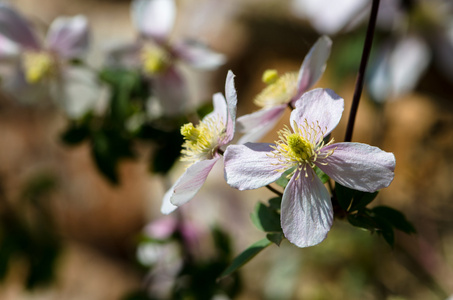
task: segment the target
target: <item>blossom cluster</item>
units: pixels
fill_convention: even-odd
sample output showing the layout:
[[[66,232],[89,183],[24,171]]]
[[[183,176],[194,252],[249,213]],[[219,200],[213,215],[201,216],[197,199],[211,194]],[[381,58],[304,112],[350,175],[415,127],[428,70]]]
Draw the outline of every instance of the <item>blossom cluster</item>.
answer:
[[[344,107],[344,100],[330,89],[319,88],[307,91],[319,78],[325,68],[325,63],[330,52],[331,42],[328,37],[322,36],[305,58],[298,75],[286,74],[279,77],[275,71],[266,71],[262,79],[270,85],[255,99],[258,104],[264,103],[264,108],[252,114],[236,119],[237,97],[233,82],[234,76],[232,72],[228,72],[225,87],[225,98],[220,94],[215,94],[213,98],[214,111],[208,115],[195,126],[191,123],[185,125],[180,129],[185,140],[182,152],[182,160],[190,162],[186,170],[165,195],[162,206],[162,212],[167,214],[191,200],[201,188],[215,163],[223,159],[225,179],[230,186],[240,190],[247,190],[267,186],[285,175],[290,179],[282,195],[281,210],[281,227],[286,238],[292,243],[300,247],[306,247],[316,245],[325,239],[334,219],[331,196],[316,173],[316,169],[321,170],[337,183],[352,189],[365,192],[374,192],[390,185],[394,176],[395,156],[376,147],[360,143],[335,143],[330,134],[340,121]],[[275,144],[251,142],[264,131],[271,129],[286,107],[291,107],[290,126],[279,131],[279,139]],[[237,144],[231,144],[235,130],[235,122],[242,125],[242,130],[246,132]]]

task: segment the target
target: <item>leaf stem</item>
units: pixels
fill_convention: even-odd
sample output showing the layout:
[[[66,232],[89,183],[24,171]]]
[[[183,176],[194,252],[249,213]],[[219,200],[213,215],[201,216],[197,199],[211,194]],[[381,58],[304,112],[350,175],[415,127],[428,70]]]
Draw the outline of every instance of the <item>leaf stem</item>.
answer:
[[[367,31],[361,60],[357,76],[354,94],[348,122],[345,136],[344,141],[349,143],[352,139],[352,135],[356,116],[363,88],[366,68],[370,53],[373,39],[376,22],[379,6],[380,0],[373,0]]]

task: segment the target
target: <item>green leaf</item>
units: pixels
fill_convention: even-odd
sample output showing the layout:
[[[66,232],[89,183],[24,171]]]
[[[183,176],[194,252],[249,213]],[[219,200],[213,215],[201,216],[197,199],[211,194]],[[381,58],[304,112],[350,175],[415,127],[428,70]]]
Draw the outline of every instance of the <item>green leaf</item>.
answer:
[[[392,224],[385,219],[380,216],[375,214],[373,217],[377,224],[377,233],[383,236],[383,237],[388,244],[392,247],[393,247],[395,238],[394,237],[394,232]]]
[[[389,222],[393,227],[408,234],[415,233],[416,233],[416,230],[414,226],[408,221],[404,215],[404,214],[399,211],[389,207],[385,206],[379,206],[372,209],[372,212]]]
[[[282,198],[280,197],[276,197],[269,199],[268,203],[270,208],[276,211],[279,211],[281,208],[281,204]]]
[[[267,235],[266,233],[266,238],[270,241],[277,245],[278,246],[280,246],[281,242],[282,241],[284,237],[283,233],[268,233]]]
[[[280,186],[284,188],[285,188],[288,183],[290,179],[291,178],[287,178],[289,174],[290,174],[294,171],[295,167],[293,167],[284,172],[281,176],[275,183]]]
[[[88,130],[90,129],[85,126],[79,126],[75,124],[71,124],[69,128],[66,129],[60,136],[61,141],[68,145],[76,145],[82,142],[89,137],[90,131]]]
[[[340,205],[345,211],[352,212],[361,210],[364,208],[375,199],[378,193],[377,191],[373,193],[363,192],[348,188],[336,182],[335,187],[335,191],[338,201]]]
[[[350,224],[356,227],[357,227],[369,230],[369,231],[373,232],[377,229],[377,225],[376,222],[372,217],[367,214],[363,213],[359,214],[351,214],[347,216],[347,218]]]
[[[251,219],[253,224],[260,230],[267,232],[280,232],[282,231],[280,223],[280,215],[274,210],[259,201],[255,206],[254,210],[251,214]]]
[[[325,184],[330,179],[328,175],[323,172],[322,170],[317,167],[314,168],[314,169],[318,177],[319,177],[323,184]]]
[[[219,280],[227,276],[228,276],[237,270],[249,261],[259,253],[267,247],[273,243],[266,238],[256,242],[249,247],[235,258],[229,266],[222,273],[218,279]]]

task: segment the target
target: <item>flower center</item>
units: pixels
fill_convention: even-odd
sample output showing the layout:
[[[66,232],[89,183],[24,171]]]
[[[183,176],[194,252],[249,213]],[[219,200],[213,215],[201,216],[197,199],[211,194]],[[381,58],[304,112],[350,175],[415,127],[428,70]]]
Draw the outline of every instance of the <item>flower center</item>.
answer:
[[[290,177],[297,171],[304,171],[306,176],[308,176],[307,170],[307,166],[314,168],[316,163],[323,164],[322,160],[333,154],[334,150],[327,151],[323,151],[324,147],[334,142],[333,138],[326,145],[323,139],[325,130],[323,131],[319,124],[315,123],[310,124],[306,121],[302,124],[293,123],[294,132],[290,132],[290,128],[286,127],[278,132],[279,137],[279,141],[275,142],[275,146],[271,146],[274,150],[268,155],[278,159],[281,169],[277,170],[279,172],[283,172],[293,167],[296,167],[292,173],[287,176]]]
[[[254,102],[257,106],[264,107],[268,107],[283,104],[290,102],[292,98],[296,95],[297,91],[297,73],[286,73],[279,77],[275,70],[266,70],[264,73],[262,78],[264,82],[269,85],[260,93],[255,98]]]
[[[141,59],[143,64],[143,68],[144,72],[148,75],[154,75],[162,72],[166,70],[170,64],[170,56],[165,49],[155,46],[151,46],[147,45],[142,48],[141,53]]]
[[[56,65],[53,57],[49,53],[42,51],[41,52],[25,51],[23,55],[23,61],[26,81],[31,84],[34,84],[39,82],[45,78],[48,77],[54,73]]]
[[[190,165],[198,161],[206,159],[210,159],[214,157],[221,142],[221,138],[225,132],[225,126],[218,116],[213,116],[205,119],[195,126],[191,123],[187,123],[181,127],[181,133],[185,141],[182,146],[183,148],[181,152],[183,154],[182,161],[188,161]]]

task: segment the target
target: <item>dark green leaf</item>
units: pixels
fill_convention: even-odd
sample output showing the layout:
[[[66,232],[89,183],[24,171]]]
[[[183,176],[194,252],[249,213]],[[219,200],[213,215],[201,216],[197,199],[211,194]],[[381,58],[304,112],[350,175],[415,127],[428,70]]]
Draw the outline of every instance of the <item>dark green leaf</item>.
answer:
[[[385,206],[379,206],[372,209],[373,213],[386,220],[395,228],[408,234],[415,233],[416,233],[416,231],[413,225],[408,221],[404,215],[404,214],[399,211],[389,207]]]
[[[85,126],[78,126],[74,124],[73,124],[64,132],[62,133],[60,137],[62,141],[66,144],[71,145],[76,145],[82,142],[86,139],[87,139],[90,133],[89,129]]]
[[[274,210],[259,201],[255,206],[254,210],[251,214],[251,219],[254,225],[260,230],[267,232],[281,232],[280,215]]]
[[[335,187],[335,191],[337,199],[340,205],[345,211],[352,212],[360,210],[364,208],[377,197],[378,192],[370,193],[354,190],[346,187],[336,182]]]
[[[266,236],[267,239],[272,242],[278,246],[280,246],[281,242],[282,241],[284,237],[283,233],[267,233]]]
[[[356,227],[363,228],[373,232],[377,229],[377,225],[375,220],[370,216],[367,214],[363,213],[360,214],[351,214],[347,216],[347,218],[350,224]]]
[[[393,247],[394,243],[394,232],[392,224],[386,220],[387,219],[381,217],[378,215],[374,214],[373,218],[375,221],[377,225],[378,231],[377,229],[378,234],[382,235],[386,242],[392,247]]]
[[[230,266],[220,275],[219,279],[221,279],[231,274],[248,262],[260,252],[273,243],[266,238],[255,243],[249,247],[238,256],[234,259]]]
[[[276,197],[269,199],[268,203],[270,208],[276,211],[279,211],[281,208],[281,204],[282,198],[280,197]]]

